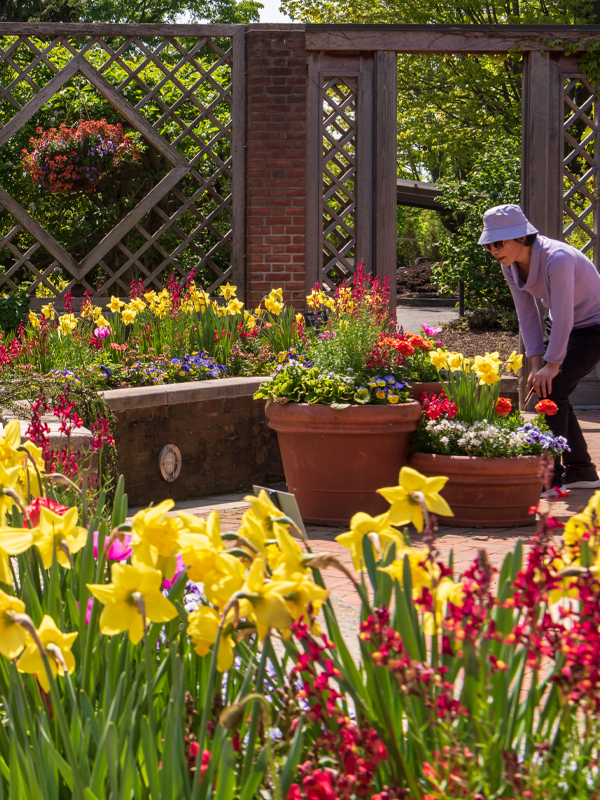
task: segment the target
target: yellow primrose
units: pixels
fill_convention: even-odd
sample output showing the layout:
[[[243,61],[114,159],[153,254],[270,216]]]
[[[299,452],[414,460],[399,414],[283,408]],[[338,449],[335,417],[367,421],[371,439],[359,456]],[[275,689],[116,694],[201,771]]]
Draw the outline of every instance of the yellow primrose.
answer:
[[[225,309],[228,315],[233,316],[238,315],[242,311],[243,307],[243,303],[236,299],[232,298],[229,301]]]
[[[240,603],[240,615],[250,617],[255,621],[259,638],[263,641],[269,629],[274,628],[283,631],[287,630],[293,621],[291,614],[285,603],[284,596],[292,593],[296,585],[291,581],[265,581],[265,564],[261,558],[256,558],[249,569],[246,581],[240,592],[247,604]]]
[[[221,296],[225,298],[225,300],[229,300],[236,295],[237,286],[231,285],[228,281],[228,283],[219,287],[219,292]]]
[[[389,512],[373,517],[363,512],[359,512],[352,517],[350,524],[351,530],[336,536],[335,541],[350,550],[354,568],[358,571],[364,570],[363,549],[363,538],[372,534],[380,535],[383,531],[391,531]],[[382,537],[384,544],[384,556],[396,535],[401,544],[402,540],[399,533],[394,531],[395,536],[389,534]]]
[[[38,328],[42,325],[39,318],[35,312],[31,311],[29,313],[29,322],[33,328]]]
[[[77,637],[77,632],[69,633],[63,633],[59,630],[51,616],[45,615],[37,631],[40,641],[47,653],[50,670],[55,679],[58,673],[58,662],[62,662],[61,675],[65,670],[69,674],[73,673],[76,665],[74,656],[71,652],[72,645]],[[27,635],[27,644],[26,648],[17,661],[17,670],[22,673],[35,674],[41,686],[46,693],[51,691],[42,656],[37,644]]]
[[[245,578],[245,572],[242,563],[234,556],[226,552],[221,552],[215,558],[214,568],[205,574],[204,581],[204,591],[209,602],[223,610],[234,593],[240,590],[244,584]]]
[[[48,319],[52,318],[57,314],[52,304],[49,303],[41,307],[41,311],[45,318]]]
[[[56,549],[56,557],[59,564],[68,569],[72,566],[68,554],[75,554],[86,545],[88,533],[86,529],[77,525],[78,517],[78,511],[76,507],[69,509],[62,517],[47,508],[42,507],[40,511],[40,519],[38,528],[34,529],[34,544],[38,549],[41,556],[44,569],[50,569],[53,559],[53,555]]]
[[[121,313],[121,308],[126,304],[115,296],[111,296],[111,301],[108,305],[108,308],[114,313]]]
[[[161,592],[163,577],[160,571],[147,567],[142,564],[132,565],[118,563],[113,565],[111,573],[112,584],[87,585],[92,595],[104,605],[100,618],[100,631],[109,637],[128,630],[131,643],[136,644],[143,638],[146,622],[165,623],[177,617],[177,609]],[[145,615],[145,620],[142,619],[142,611]]]
[[[33,542],[33,531],[27,528],[15,528],[2,526],[0,529],[0,582],[10,586],[14,585],[9,562],[9,557],[25,552],[30,548]]]
[[[512,370],[515,375],[522,366],[523,358],[523,354],[518,354],[513,350],[505,365],[508,372]]]
[[[442,349],[440,348],[435,350],[431,350],[429,354],[431,362],[435,368],[439,371],[442,369],[446,369],[448,365],[447,364],[446,355]]]
[[[216,640],[220,623],[220,616],[213,608],[202,606],[189,614],[187,633],[195,647],[196,653],[200,656],[206,656]],[[227,671],[232,665],[234,656],[233,647],[233,639],[229,636],[225,636],[222,631],[217,654],[217,669],[221,672]]]
[[[428,478],[410,467],[403,467],[400,472],[398,486],[380,489],[378,491],[391,505],[389,512],[390,524],[395,525],[404,525],[412,522],[420,533],[423,529],[424,521],[419,495],[423,496],[427,510],[438,515],[453,516],[453,513],[445,500],[439,494],[449,478],[445,477],[434,477]]]
[[[167,516],[168,512],[174,507],[174,500],[165,500],[159,504],[140,511],[135,514],[132,521],[132,536],[131,545],[133,549],[132,563],[136,564],[141,563],[149,567],[159,569],[168,580],[172,578],[176,569],[176,560],[180,550],[179,538],[180,524],[177,518]]]
[[[14,614],[24,614],[26,609],[24,602],[17,598],[11,596],[0,590],[0,654],[9,659],[14,659],[24,647],[26,643],[26,635],[25,631],[14,619]]]

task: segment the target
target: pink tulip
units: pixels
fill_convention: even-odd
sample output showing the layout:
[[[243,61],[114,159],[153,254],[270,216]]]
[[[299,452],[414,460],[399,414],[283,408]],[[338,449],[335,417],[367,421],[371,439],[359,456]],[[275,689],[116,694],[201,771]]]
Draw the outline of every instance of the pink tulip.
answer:
[[[132,553],[132,549],[130,546],[131,536],[125,533],[124,538],[124,543],[118,538],[115,539],[106,553],[108,559],[116,561],[125,561]],[[94,557],[98,559],[98,546],[99,532],[95,531],[93,534],[94,540]],[[104,547],[106,552],[108,542],[108,537],[106,537]]]
[[[433,336],[441,332],[443,328],[439,327],[433,327],[423,324],[422,326],[421,324],[421,329],[425,334],[429,336]]]
[[[171,580],[165,579],[164,580],[162,585],[162,589],[170,589],[174,585],[177,580],[179,576],[186,568],[181,555],[177,556],[177,563],[175,573]]]
[[[110,329],[106,326],[102,325],[94,329],[94,335],[99,339],[104,339],[110,335]]]

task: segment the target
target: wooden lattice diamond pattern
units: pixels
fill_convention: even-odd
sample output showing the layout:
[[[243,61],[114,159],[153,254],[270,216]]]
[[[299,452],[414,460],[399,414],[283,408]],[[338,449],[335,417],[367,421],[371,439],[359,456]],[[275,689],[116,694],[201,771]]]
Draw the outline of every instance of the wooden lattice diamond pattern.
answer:
[[[33,295],[41,284],[48,292],[62,295],[75,285],[96,295],[127,294],[131,277],[142,278],[146,286],[160,288],[165,271],[174,271],[184,282],[192,269],[203,276],[206,287],[212,289],[231,277],[232,221],[232,74],[233,52],[231,37],[149,38],[134,36],[33,37],[24,35],[0,38],[0,148],[28,122],[38,119],[46,103],[72,81],[84,79],[122,115],[166,164],[166,174],[84,258],[74,259],[10,194],[10,186],[0,187],[0,225],[0,259],[5,270],[0,276],[0,289],[13,289],[27,276],[34,281],[28,289]],[[70,278],[60,293],[47,278],[58,268]],[[44,122],[43,128],[58,126],[59,121]]]
[[[354,273],[356,241],[356,198],[355,194],[357,127],[356,122],[357,78],[345,77],[334,77],[325,81],[322,90],[322,129],[323,151],[322,173],[323,181],[323,228],[322,232],[323,256],[322,281],[327,288],[332,289]]]
[[[565,80],[564,91],[565,120],[564,125],[564,193],[563,198],[564,240],[586,253],[599,267],[598,226],[599,145],[598,140],[598,87],[593,87],[584,76],[576,76]]]

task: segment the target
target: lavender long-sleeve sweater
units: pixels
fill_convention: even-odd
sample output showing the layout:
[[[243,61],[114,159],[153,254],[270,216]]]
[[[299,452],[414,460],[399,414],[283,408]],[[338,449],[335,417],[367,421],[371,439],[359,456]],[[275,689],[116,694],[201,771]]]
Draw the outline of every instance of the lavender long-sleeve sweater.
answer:
[[[530,269],[527,281],[523,282],[514,264],[501,268],[510,288],[516,307],[527,356],[544,355],[542,323],[537,305],[534,298],[539,298],[544,306],[549,309],[552,322],[552,330],[545,356],[547,362],[561,364],[565,357],[569,335],[572,329],[600,324],[600,275],[591,261],[577,249],[563,242],[539,235],[532,248]]]

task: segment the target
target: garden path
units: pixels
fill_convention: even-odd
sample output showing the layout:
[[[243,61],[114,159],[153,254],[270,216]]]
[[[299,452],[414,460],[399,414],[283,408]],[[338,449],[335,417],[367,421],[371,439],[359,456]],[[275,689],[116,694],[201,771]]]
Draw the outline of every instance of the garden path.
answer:
[[[453,551],[455,574],[462,574],[479,549],[485,549],[492,564],[499,568],[506,554],[513,549],[520,537],[527,551],[535,533],[535,525],[509,529],[484,529],[441,526],[439,530],[438,546],[444,559]],[[222,532],[237,530],[243,513],[250,506],[243,500],[244,494],[232,494],[177,503],[173,513],[180,509],[204,518],[214,509],[219,510]],[[336,569],[326,569],[323,573],[327,587],[332,590],[333,600],[340,627],[356,626],[360,601],[349,579]],[[349,551],[335,542],[335,538],[344,528],[306,525],[306,529],[313,550],[318,553],[328,552],[333,554],[351,570],[353,569]],[[577,415],[587,441],[592,460],[600,467],[600,410],[578,410]],[[566,499],[555,504],[554,513],[560,520],[565,521],[584,507],[595,490],[571,490]],[[411,538],[418,547],[422,539],[413,528]]]

